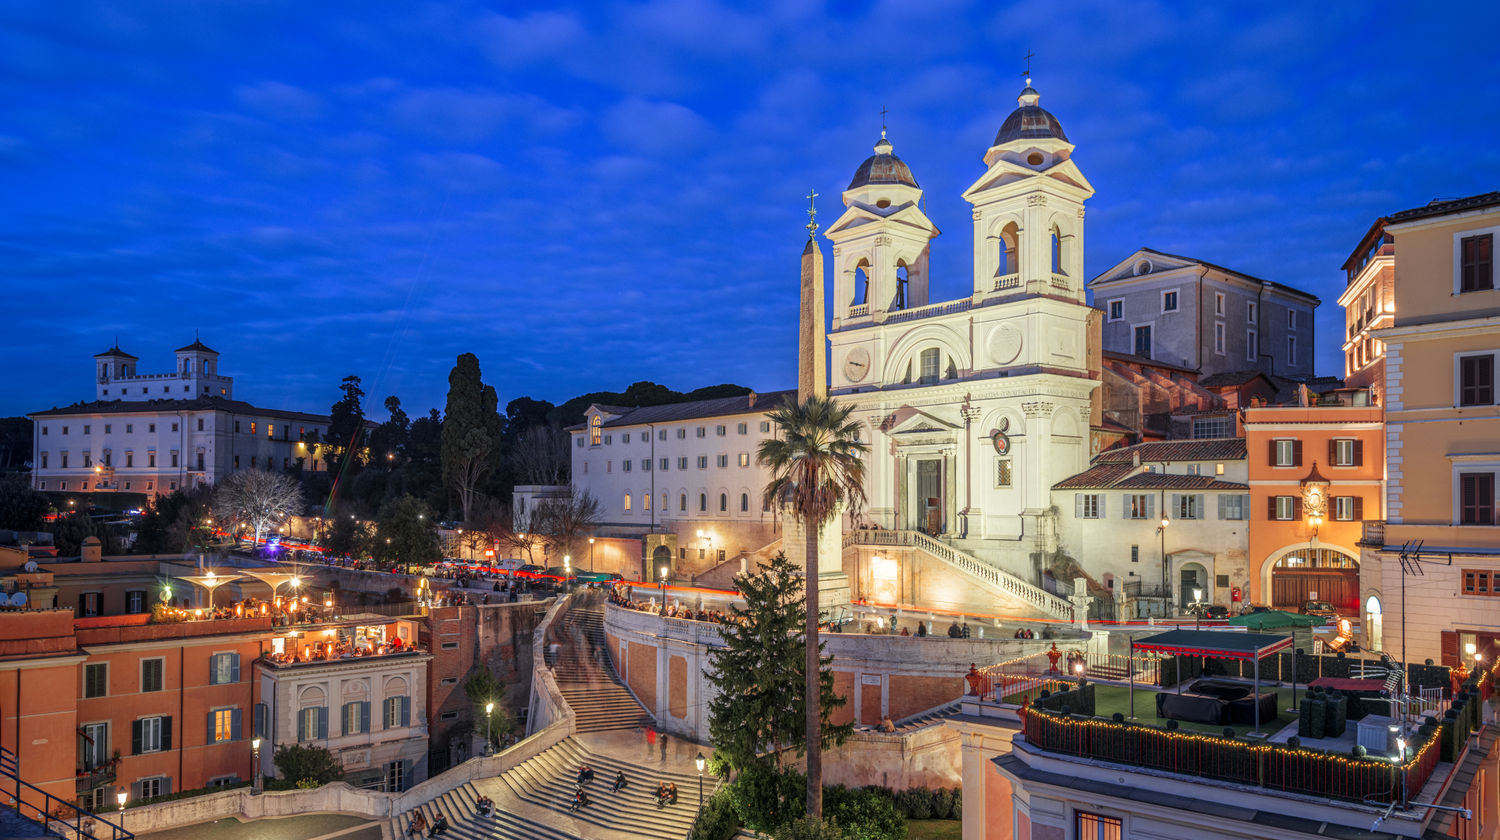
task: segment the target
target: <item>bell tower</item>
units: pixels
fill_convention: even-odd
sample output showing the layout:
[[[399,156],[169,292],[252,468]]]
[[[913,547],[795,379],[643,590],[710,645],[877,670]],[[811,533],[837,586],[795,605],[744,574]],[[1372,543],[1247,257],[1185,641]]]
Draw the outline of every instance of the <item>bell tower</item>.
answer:
[[[1073,148],[1056,117],[1039,106],[1040,95],[1028,79],[1018,98],[1018,107],[1005,120],[983,158],[987,171],[962,195],[973,207],[974,238],[974,298],[1020,294],[1060,296],[1084,304],[1083,247],[1084,203],[1095,191],[1071,159]]]
[[[862,163],[842,197],[846,210],[830,227],[827,236],[834,244],[833,320],[836,329],[842,321],[865,318],[883,321],[886,313],[927,305],[928,297],[930,240],[940,233],[921,209],[922,192],[908,166],[896,155],[884,129],[871,157]]]

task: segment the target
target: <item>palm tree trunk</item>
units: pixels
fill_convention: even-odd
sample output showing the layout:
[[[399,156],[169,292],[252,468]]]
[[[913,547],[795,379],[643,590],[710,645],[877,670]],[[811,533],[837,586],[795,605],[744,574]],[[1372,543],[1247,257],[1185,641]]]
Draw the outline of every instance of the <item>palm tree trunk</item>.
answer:
[[[821,818],[822,808],[821,769],[821,721],[820,698],[821,678],[819,639],[819,588],[818,525],[804,519],[806,582],[806,664],[806,746],[807,768],[807,815],[816,818]]]

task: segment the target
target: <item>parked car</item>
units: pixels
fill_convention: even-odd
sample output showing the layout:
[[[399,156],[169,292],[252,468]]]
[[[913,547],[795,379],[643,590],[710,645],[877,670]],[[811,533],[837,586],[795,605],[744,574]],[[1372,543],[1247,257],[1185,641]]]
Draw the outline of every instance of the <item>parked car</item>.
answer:
[[[1227,607],[1221,605],[1207,604],[1192,604],[1187,609],[1187,614],[1209,619],[1228,619],[1228,611]]]
[[[1307,600],[1300,609],[1299,612],[1306,615],[1318,616],[1334,620],[1338,620],[1338,614],[1336,610],[1330,602],[1318,600]]]
[[[533,577],[545,574],[546,570],[541,566],[533,564],[525,564],[518,567],[515,571],[522,577]]]
[[[623,581],[623,577],[620,573],[597,572],[579,572],[574,575],[576,581],[584,583],[609,583]]]

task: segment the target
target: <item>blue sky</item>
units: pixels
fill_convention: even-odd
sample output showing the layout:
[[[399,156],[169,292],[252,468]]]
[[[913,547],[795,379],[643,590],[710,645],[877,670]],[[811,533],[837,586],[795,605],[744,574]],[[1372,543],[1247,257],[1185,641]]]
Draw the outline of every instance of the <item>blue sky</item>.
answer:
[[[0,5],[0,276],[6,309],[0,415],[91,399],[91,356],[119,339],[148,372],[170,370],[171,352],[199,330],[244,399],[267,406],[326,411],[344,374],[363,376],[372,407],[396,393],[412,415],[442,404],[454,356],[472,350],[504,402],[521,394],[555,401],[648,378],[681,390],[728,381],[768,390],[794,384],[798,263],[807,189],[818,189],[825,222],[837,216],[837,196],[879,135],[881,107],[889,107],[890,137],[926,191],[927,212],[945,233],[932,246],[933,301],[967,293],[972,245],[962,190],[983,172],[982,155],[1021,88],[1022,55],[1033,49],[1036,86],[1077,147],[1074,158],[1095,186],[1084,245],[1090,276],[1143,246],[1194,256],[1319,294],[1318,372],[1339,374],[1341,262],[1377,215],[1500,187],[1500,55],[1496,4],[1036,2],[720,3],[661,0],[525,7],[521,4],[12,0]]]

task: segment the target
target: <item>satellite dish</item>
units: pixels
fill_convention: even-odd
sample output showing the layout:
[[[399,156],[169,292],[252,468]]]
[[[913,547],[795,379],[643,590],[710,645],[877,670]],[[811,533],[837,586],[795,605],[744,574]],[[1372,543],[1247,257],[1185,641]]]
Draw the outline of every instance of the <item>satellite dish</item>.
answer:
[[[23,567],[24,571],[28,573],[35,573],[38,569],[38,564],[33,560],[27,560]]]
[[[14,592],[9,599],[9,604],[14,607],[24,607],[27,603],[28,599],[25,592]]]

